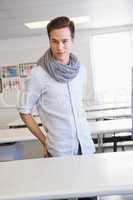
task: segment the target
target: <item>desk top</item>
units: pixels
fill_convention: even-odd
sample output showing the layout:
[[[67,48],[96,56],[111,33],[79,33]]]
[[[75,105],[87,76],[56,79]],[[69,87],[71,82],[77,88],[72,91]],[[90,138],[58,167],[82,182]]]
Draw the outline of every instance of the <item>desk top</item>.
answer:
[[[9,129],[0,129],[0,141],[1,145],[3,143],[18,142],[23,141],[36,140],[37,138],[30,132],[28,128],[19,128],[11,129],[7,128]],[[43,129],[42,126],[41,128]]]
[[[87,120],[95,120],[107,118],[111,118],[126,117],[131,117],[131,109],[127,108],[129,109],[125,109],[111,110],[95,111],[91,112],[87,112],[86,115]],[[14,121],[9,123],[8,126],[9,127],[16,127],[23,126],[25,125],[21,118],[18,118],[18,119]],[[38,124],[41,124],[41,121],[39,117],[34,117],[34,118]]]
[[[27,126],[25,124],[20,117],[15,120],[15,121],[8,123],[8,127],[14,127],[17,126],[15,127],[20,126]],[[34,117],[34,118],[39,125],[41,122],[40,118],[38,116]]]
[[[115,120],[110,120],[89,122],[88,123],[92,134],[96,134],[111,133],[116,132],[114,133],[127,132],[131,132],[132,130],[132,120],[130,119],[113,119]]]
[[[120,119],[118,120],[110,120],[102,121],[92,122],[88,122],[92,135],[95,134],[101,134],[105,133],[108,134],[115,132],[115,133],[126,132],[131,132],[132,128],[132,123],[131,119]],[[36,137],[32,135],[30,131],[26,128],[19,128],[11,129],[7,128],[9,129],[0,129],[0,143],[16,142],[20,141],[35,140],[36,138]],[[42,130],[43,132],[43,127],[40,127]]]
[[[111,118],[118,118],[127,117],[131,117],[131,108],[126,108],[124,109],[108,110],[103,110],[90,112],[86,112],[87,118],[87,120],[95,120]]]
[[[96,111],[105,110],[116,109],[114,110],[118,109],[122,109],[129,108],[131,107],[130,103],[127,102],[123,103],[125,102],[121,103],[123,102],[119,103],[112,103],[100,104],[96,104],[90,105],[89,103],[85,103],[84,106],[86,111]]]
[[[111,153],[97,154],[89,156],[77,156],[67,157],[33,159],[29,160],[24,160],[5,162],[0,162],[0,200],[32,200],[57,199],[62,198],[83,197],[99,195],[100,196],[105,195],[109,195],[126,194],[133,193],[133,152],[118,152],[116,153]]]

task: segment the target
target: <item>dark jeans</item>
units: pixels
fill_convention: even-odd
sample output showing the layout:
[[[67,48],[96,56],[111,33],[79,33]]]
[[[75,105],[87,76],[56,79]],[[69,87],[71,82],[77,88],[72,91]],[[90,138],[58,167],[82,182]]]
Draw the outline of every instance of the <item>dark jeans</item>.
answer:
[[[78,198],[78,200],[97,200],[97,197],[87,197],[85,198]],[[57,199],[60,200],[69,200],[67,199]]]
[[[76,200],[97,200],[97,196],[93,196],[95,197],[89,197],[79,198]],[[68,199],[57,199],[60,200],[70,200]]]
[[[96,195],[95,197],[88,197],[82,198],[78,198],[78,200],[97,200],[97,199]]]

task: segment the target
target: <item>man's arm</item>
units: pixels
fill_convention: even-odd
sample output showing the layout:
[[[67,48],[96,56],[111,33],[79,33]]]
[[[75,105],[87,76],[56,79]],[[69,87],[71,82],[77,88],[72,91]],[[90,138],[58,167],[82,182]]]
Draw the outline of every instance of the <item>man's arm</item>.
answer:
[[[47,145],[46,141],[47,137],[46,134],[43,133],[39,127],[37,123],[31,115],[29,114],[20,113],[20,115],[22,119],[33,135],[38,138],[38,139],[42,144],[43,145],[44,157],[47,157],[48,156]]]

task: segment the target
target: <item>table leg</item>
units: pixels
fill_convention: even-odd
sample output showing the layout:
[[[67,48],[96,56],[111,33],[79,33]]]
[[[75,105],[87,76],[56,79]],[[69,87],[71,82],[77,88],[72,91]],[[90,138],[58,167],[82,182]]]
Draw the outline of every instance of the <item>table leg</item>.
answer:
[[[98,153],[104,152],[103,151],[103,134],[97,134],[98,142]]]

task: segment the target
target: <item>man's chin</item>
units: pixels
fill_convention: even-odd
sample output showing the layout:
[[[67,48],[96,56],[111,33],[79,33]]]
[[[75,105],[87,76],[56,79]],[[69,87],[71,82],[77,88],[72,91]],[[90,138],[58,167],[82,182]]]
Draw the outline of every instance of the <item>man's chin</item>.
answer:
[[[67,59],[66,58],[65,56],[59,56],[61,57],[57,57],[56,59],[61,62],[62,62]]]

